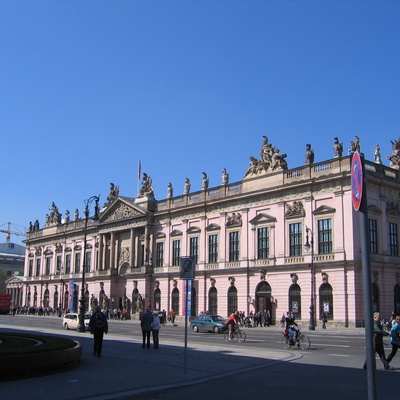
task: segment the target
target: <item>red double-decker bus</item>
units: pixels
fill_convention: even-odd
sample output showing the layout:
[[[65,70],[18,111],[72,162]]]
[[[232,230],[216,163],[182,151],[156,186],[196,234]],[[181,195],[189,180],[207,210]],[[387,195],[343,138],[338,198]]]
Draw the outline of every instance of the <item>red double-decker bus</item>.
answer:
[[[11,306],[11,295],[9,294],[0,294],[0,314],[7,314],[10,312]]]

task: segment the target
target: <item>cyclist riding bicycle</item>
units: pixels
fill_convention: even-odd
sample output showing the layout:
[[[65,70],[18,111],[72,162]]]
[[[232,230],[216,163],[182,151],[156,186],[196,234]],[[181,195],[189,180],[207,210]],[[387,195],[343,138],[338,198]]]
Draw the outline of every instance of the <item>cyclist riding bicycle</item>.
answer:
[[[230,315],[226,321],[226,325],[228,326],[229,334],[229,341],[232,341],[233,337],[233,334],[235,326],[239,324],[240,321],[239,312],[238,310]]]
[[[286,330],[288,331],[289,335],[289,343],[293,343],[294,342],[293,339],[296,334],[296,338],[297,338],[299,334],[299,330],[298,325],[294,320],[294,317],[292,317],[290,312],[288,311],[285,319],[286,325]]]

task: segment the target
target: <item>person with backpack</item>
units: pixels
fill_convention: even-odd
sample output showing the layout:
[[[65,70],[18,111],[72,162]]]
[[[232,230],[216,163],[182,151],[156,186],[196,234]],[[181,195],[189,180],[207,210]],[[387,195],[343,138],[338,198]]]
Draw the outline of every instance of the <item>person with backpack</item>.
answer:
[[[108,322],[106,316],[102,312],[100,306],[97,306],[94,313],[90,319],[89,325],[89,329],[90,333],[94,335],[94,355],[97,355],[97,357],[101,357],[103,339],[104,333],[108,334]]]

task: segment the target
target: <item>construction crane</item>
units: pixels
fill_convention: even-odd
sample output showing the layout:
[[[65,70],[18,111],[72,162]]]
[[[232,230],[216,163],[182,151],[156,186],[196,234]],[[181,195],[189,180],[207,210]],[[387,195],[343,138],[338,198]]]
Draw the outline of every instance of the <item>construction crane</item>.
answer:
[[[26,236],[26,233],[11,231],[11,227],[18,229],[14,223],[13,225],[10,221],[6,224],[0,225],[0,228],[1,228],[6,225],[7,225],[7,230],[3,229],[0,229],[0,231],[7,234],[6,238],[6,242],[10,244],[10,240],[11,234],[18,236]]]

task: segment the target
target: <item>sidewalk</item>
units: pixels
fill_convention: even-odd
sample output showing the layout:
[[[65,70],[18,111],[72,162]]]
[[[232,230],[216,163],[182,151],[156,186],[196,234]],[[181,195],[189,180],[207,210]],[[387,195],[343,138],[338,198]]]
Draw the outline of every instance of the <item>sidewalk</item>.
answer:
[[[141,348],[141,342],[138,337],[127,340],[125,336],[110,333],[106,335],[101,359],[92,355],[93,338],[88,334],[79,339],[83,347],[82,363],[76,368],[51,375],[1,383],[1,400],[16,400],[28,398],[32,400],[55,399],[64,400],[89,399],[104,400],[121,399],[142,393],[151,392],[167,388],[196,384],[285,362],[301,358],[300,352],[287,350],[253,349],[235,343],[201,344],[189,343],[185,356],[184,344],[173,340],[164,340],[158,350]],[[322,331],[327,334],[364,334],[363,329],[334,328]],[[250,328],[245,329],[268,329],[281,331],[280,327]],[[127,321],[123,323],[138,324],[134,321]],[[19,328],[29,330],[29,325]]]

